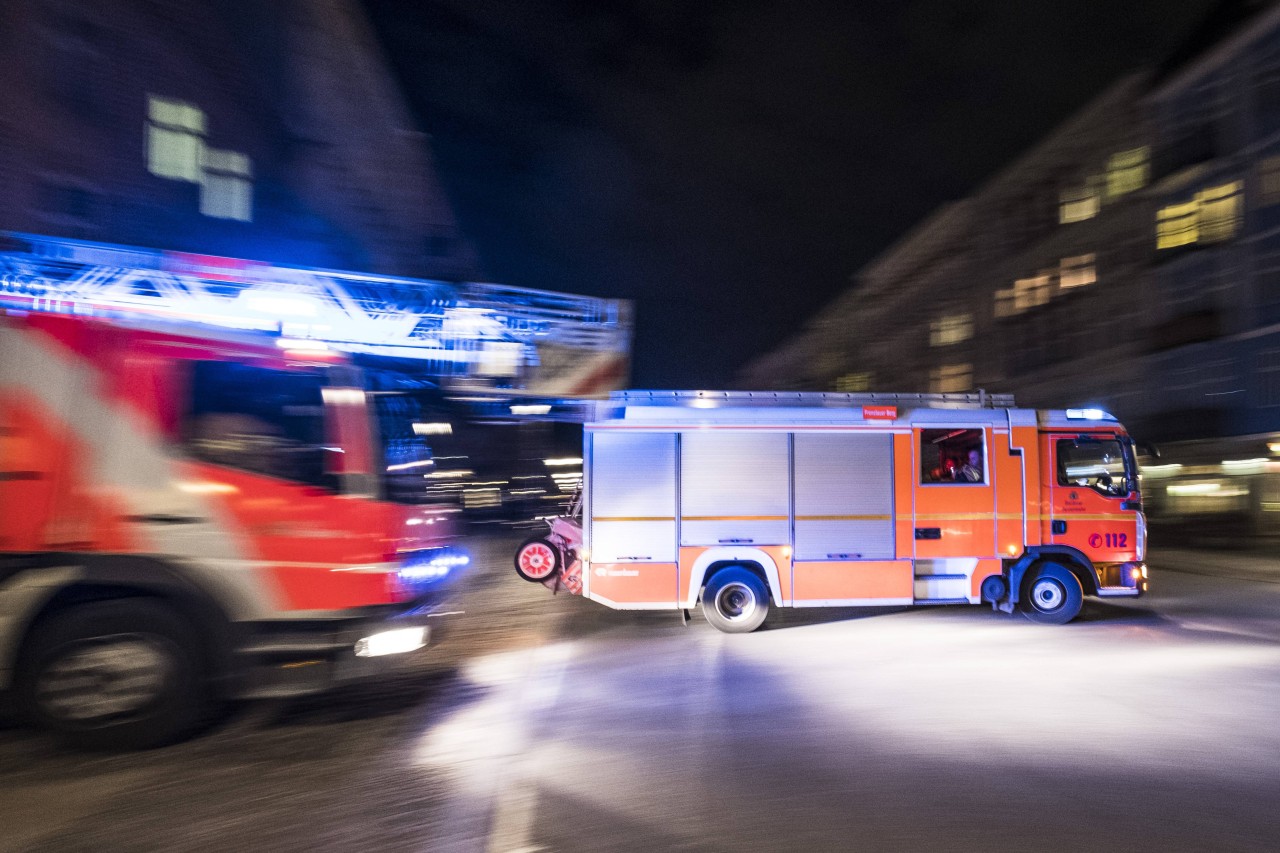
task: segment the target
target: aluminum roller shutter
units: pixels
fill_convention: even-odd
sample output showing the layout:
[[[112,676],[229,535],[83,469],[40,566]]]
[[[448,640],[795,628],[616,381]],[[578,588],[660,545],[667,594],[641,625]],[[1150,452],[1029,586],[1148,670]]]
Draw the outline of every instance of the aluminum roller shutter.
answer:
[[[760,433],[717,430],[683,433],[681,439],[681,542],[685,545],[714,545],[735,541],[760,545],[789,543],[789,436],[784,433]]]
[[[892,435],[886,434],[845,433],[800,433],[795,436],[795,560],[891,559],[895,557],[893,518]]]
[[[589,536],[592,563],[633,561],[676,562],[676,437],[674,433],[630,433],[592,432],[590,449]]]

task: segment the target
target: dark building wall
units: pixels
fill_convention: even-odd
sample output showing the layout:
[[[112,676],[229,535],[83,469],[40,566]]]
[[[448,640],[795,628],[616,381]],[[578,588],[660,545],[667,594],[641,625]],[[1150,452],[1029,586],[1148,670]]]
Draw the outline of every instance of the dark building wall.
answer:
[[[968,198],[941,211],[854,276],[854,287],[793,339],[744,370],[741,385],[837,390],[903,391],[985,389],[1016,392],[1021,405],[1052,406],[1092,403],[1111,408],[1139,434],[1166,440],[1280,432],[1280,6],[1236,18],[1162,68],[1139,72],[1117,83]],[[1189,223],[1194,237],[1177,231]]]
[[[406,109],[357,5],[347,0],[206,0],[115,0],[13,0],[0,6],[0,136],[0,229],[273,261],[425,277],[458,278],[474,276],[474,263],[435,176],[424,136],[412,130]],[[215,155],[198,181],[159,177],[148,165],[150,97],[191,105],[203,116],[202,143]],[[248,216],[210,215],[207,207],[221,197],[206,186],[207,178],[249,185]]]

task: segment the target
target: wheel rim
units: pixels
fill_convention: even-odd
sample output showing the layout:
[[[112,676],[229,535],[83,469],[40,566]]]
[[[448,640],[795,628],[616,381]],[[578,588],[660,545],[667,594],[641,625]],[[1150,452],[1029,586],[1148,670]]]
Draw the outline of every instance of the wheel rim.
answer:
[[[551,548],[541,543],[533,543],[522,549],[519,555],[519,564],[523,572],[530,577],[541,578],[550,574],[555,566],[555,555]]]
[[[1066,598],[1065,588],[1058,581],[1048,578],[1042,578],[1035,582],[1031,591],[1031,598],[1034,605],[1038,610],[1049,612],[1056,610],[1062,606]]]
[[[79,643],[44,669],[37,678],[34,696],[41,709],[52,717],[80,723],[124,716],[137,712],[155,701],[162,693],[172,669],[171,660],[155,640],[137,635],[113,635]]]
[[[727,620],[733,622],[743,621],[749,619],[757,608],[756,597],[752,589],[742,582],[731,582],[721,589],[716,596],[715,605],[718,613]]]

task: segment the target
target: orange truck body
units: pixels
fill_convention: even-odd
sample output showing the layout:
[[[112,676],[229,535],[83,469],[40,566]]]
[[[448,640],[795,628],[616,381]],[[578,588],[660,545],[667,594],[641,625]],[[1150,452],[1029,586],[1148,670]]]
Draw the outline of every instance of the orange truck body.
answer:
[[[1131,439],[1116,419],[1095,410],[1032,410],[1015,408],[1012,398],[982,394],[797,394],[737,392],[620,392],[585,426],[583,540],[578,562],[585,597],[618,609],[690,609],[701,601],[712,575],[722,567],[746,567],[767,585],[769,604],[776,607],[889,606],[986,602],[1009,611],[1028,593],[1022,579],[1049,562],[1074,574],[1084,596],[1137,597],[1146,589],[1145,529]]]
[[[83,603],[144,598],[171,608],[200,636],[207,677],[221,696],[283,696],[315,690],[367,671],[375,660],[355,654],[356,643],[383,629],[414,625],[429,627],[434,598],[403,573],[406,558],[441,553],[451,538],[451,518],[431,506],[395,504],[381,497],[376,423],[357,371],[341,355],[313,348],[287,349],[270,337],[129,326],[75,316],[13,312],[0,325],[0,689],[20,681],[27,640],[43,621]],[[197,415],[206,416],[205,426],[265,418],[269,409],[285,424],[315,431],[317,447],[308,449],[271,430],[255,435],[196,428]],[[222,410],[201,397],[200,383],[213,380]],[[307,400],[279,399],[300,382]],[[307,469],[304,477],[280,473],[281,466]]]

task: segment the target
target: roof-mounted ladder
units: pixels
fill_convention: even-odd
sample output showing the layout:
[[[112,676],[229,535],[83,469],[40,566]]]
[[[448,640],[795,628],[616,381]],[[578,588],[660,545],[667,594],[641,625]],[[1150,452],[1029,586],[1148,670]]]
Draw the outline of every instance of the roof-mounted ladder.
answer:
[[[961,393],[902,393],[880,392],[854,393],[828,392],[789,392],[678,390],[629,390],[610,393],[609,402],[613,404],[704,408],[741,407],[819,407],[838,408],[873,405],[958,409],[979,408],[1013,408],[1015,404],[1013,394],[992,394],[983,390]]]

